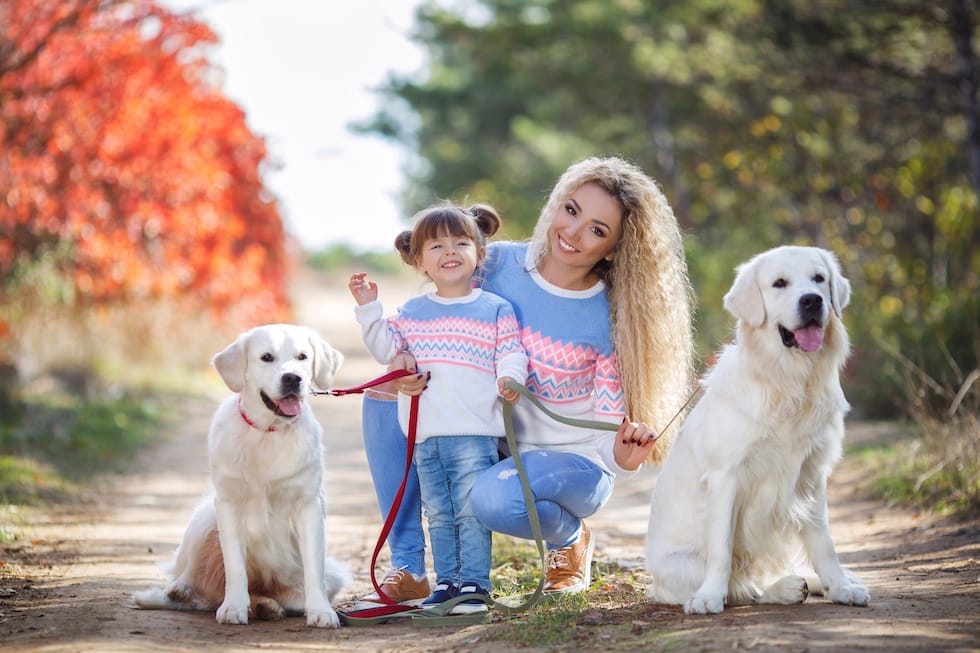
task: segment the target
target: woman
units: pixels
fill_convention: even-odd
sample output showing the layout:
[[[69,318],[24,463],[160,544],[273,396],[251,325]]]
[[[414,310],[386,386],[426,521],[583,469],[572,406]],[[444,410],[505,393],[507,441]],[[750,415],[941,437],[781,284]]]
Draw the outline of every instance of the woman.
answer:
[[[528,402],[517,403],[514,413],[519,451],[529,476],[550,555],[545,590],[557,593],[588,589],[594,540],[583,519],[595,513],[611,496],[614,474],[635,471],[645,459],[661,460],[669,445],[669,437],[657,439],[657,434],[684,404],[691,376],[692,347],[690,293],[680,231],[669,204],[654,181],[633,164],[616,157],[586,159],[571,166],[559,179],[540,215],[530,242],[490,244],[481,275],[482,287],[510,301],[522,326],[522,340],[530,360],[528,387],[548,408],[567,416],[621,422],[618,432],[588,430],[554,423]],[[532,537],[513,459],[506,458],[477,478],[471,497],[477,517],[492,530],[524,538]],[[365,433],[366,443],[395,455],[396,424]],[[410,395],[423,391],[425,374],[399,380],[397,389]],[[374,476],[376,486],[389,486],[395,480]],[[417,509],[403,505],[413,515]]]

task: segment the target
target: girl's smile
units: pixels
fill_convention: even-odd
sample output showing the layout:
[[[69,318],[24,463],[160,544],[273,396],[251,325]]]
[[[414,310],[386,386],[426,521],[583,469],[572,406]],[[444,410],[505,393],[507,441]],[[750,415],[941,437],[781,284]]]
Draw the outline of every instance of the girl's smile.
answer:
[[[469,237],[444,234],[426,241],[422,248],[418,265],[419,270],[425,273],[435,284],[437,295],[445,297],[459,297],[467,295],[471,290],[471,278],[484,252]]]

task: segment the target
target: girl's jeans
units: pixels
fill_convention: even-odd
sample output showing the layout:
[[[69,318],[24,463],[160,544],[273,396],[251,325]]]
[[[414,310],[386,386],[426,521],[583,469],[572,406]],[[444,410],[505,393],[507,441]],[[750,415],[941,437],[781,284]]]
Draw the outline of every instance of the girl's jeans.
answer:
[[[475,582],[485,590],[490,591],[491,533],[474,515],[471,500],[471,491],[478,476],[498,461],[498,438],[489,436],[452,435],[431,437],[417,444],[414,459],[418,472],[422,502],[427,520],[437,582],[446,581],[454,583]]]
[[[550,548],[565,547],[576,541],[580,531],[581,519],[595,513],[611,497],[614,481],[614,476],[583,456],[571,453],[539,450],[532,450],[521,455],[530,483],[541,525],[542,535]],[[477,518],[490,530],[525,539],[533,539],[520,480],[513,458],[506,458],[480,475],[472,492],[472,502]]]
[[[407,451],[407,440],[398,423],[397,401],[376,399],[365,395],[362,405],[362,426],[367,459],[383,520],[387,520],[387,514],[400,486],[404,474]],[[419,577],[426,575],[425,558],[425,538],[422,525],[419,483],[414,463],[410,469],[402,502],[387,541],[391,555],[391,564],[394,569],[402,568]]]

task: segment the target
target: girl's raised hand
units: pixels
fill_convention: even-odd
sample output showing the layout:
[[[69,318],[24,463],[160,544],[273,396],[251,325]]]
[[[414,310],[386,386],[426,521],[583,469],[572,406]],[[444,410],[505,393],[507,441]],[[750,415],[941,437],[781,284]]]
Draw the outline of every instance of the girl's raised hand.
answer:
[[[358,305],[362,305],[378,299],[378,288],[377,284],[366,279],[367,273],[365,272],[353,273],[350,278],[348,286],[351,293]]]

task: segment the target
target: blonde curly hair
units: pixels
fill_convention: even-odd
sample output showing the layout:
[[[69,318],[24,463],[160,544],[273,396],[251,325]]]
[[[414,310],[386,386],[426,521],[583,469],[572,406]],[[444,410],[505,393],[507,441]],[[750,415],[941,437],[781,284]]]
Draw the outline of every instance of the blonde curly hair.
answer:
[[[632,420],[645,422],[657,430],[663,429],[685,404],[689,396],[693,371],[692,295],[680,230],[671,207],[656,182],[635,165],[619,157],[592,157],[571,165],[559,179],[543,208],[531,238],[538,252],[538,265],[550,251],[548,233],[557,210],[576,189],[587,183],[599,184],[623,205],[623,232],[612,261],[600,261],[593,270],[608,285],[613,339],[628,415]],[[666,454],[680,421],[679,416],[652,450],[649,460],[660,463]]]

